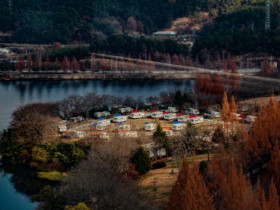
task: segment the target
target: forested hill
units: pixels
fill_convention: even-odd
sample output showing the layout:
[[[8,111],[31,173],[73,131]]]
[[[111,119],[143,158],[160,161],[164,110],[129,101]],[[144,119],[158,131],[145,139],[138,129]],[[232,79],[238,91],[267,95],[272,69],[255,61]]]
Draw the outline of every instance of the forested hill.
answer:
[[[5,32],[12,32],[12,37],[10,41],[20,42],[39,43],[60,42],[67,43],[76,41],[81,42],[90,42],[97,37],[102,38],[112,35],[121,34],[131,30],[149,34],[150,33],[163,28],[168,27],[171,21],[179,17],[189,16],[202,11],[209,12],[210,17],[216,17],[241,7],[249,2],[264,2],[260,0],[78,0],[0,0],[0,31]]]

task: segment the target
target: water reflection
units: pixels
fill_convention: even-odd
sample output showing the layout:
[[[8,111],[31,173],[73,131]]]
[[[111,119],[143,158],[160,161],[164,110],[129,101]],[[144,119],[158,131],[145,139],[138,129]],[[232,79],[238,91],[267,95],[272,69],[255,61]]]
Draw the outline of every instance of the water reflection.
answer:
[[[33,202],[25,195],[32,195],[33,193],[37,193],[40,188],[44,186],[44,180],[41,184],[34,176],[34,173],[26,168],[18,166],[15,166],[6,168],[0,168],[0,209],[26,210],[30,210],[35,208],[39,203]]]

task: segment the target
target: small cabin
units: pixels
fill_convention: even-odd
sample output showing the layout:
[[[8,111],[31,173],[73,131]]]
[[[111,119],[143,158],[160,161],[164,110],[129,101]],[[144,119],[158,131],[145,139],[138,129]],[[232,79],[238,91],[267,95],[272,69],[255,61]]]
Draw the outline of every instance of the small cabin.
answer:
[[[183,130],[186,126],[186,124],[179,122],[174,122],[172,126],[172,130],[179,131],[179,130]]]
[[[139,119],[145,117],[145,113],[143,112],[136,111],[132,112],[129,116],[130,118],[135,119]]]

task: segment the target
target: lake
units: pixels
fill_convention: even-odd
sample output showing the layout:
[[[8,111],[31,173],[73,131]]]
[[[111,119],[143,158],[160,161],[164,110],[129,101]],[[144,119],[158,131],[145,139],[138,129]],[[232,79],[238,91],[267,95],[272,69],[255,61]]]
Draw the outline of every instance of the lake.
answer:
[[[25,104],[35,102],[45,102],[58,101],[74,94],[83,94],[91,92],[95,92],[99,94],[108,94],[116,96],[131,96],[136,98],[139,96],[146,98],[150,96],[155,96],[164,91],[191,90],[194,81],[188,80],[123,80],[119,81],[115,80],[110,81],[92,80],[65,80],[63,81],[0,81],[0,131],[7,128],[11,119],[11,116],[14,110],[18,107]],[[14,184],[11,180],[13,173],[4,173],[3,170],[0,174],[0,210],[30,210],[36,207],[36,203],[32,203],[28,197],[15,189]],[[28,183],[31,184],[32,180]]]

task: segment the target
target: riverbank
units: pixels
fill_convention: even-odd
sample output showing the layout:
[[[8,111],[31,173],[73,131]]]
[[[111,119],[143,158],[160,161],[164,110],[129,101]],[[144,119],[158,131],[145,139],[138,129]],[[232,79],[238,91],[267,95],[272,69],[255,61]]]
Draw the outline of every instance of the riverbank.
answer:
[[[192,74],[187,73],[183,72],[172,72],[165,73],[161,72],[145,73],[93,73],[49,73],[41,72],[39,73],[2,73],[2,75],[0,75],[0,81],[13,80],[118,80],[141,79],[145,79],[164,80],[168,80],[189,79],[193,79],[193,78]]]

